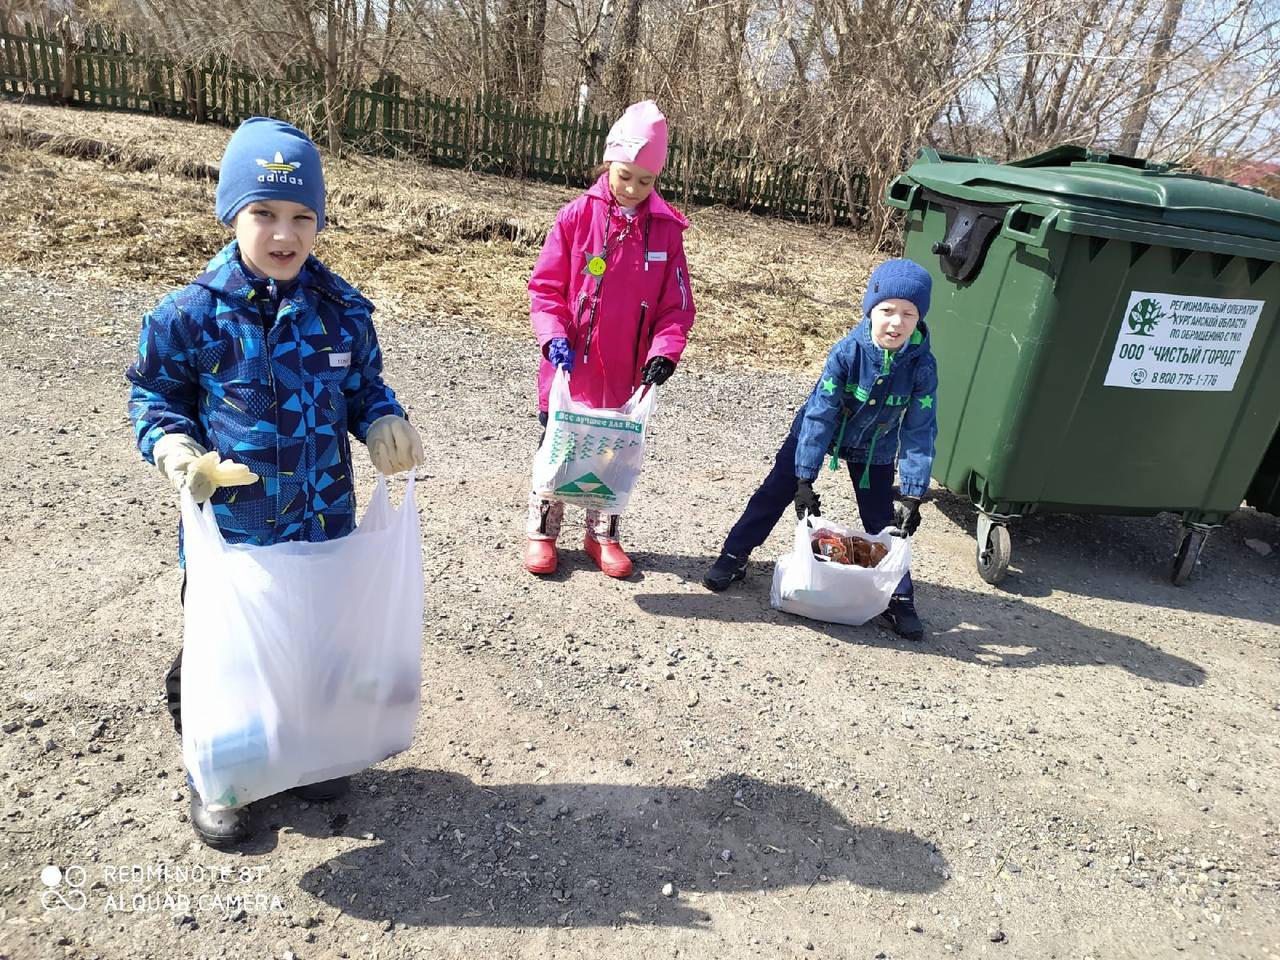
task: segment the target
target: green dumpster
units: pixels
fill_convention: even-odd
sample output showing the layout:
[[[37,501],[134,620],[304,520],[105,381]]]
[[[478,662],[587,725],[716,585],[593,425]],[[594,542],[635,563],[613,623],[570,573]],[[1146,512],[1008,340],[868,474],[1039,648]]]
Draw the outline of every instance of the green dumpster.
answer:
[[[1280,430],[1277,430],[1245,495],[1245,501],[1256,510],[1280,517]]]
[[[933,476],[946,488],[969,497],[978,509],[977,567],[987,582],[999,582],[1010,563],[1009,520],[1039,511],[1136,515],[1181,514],[1184,531],[1174,557],[1172,580],[1182,584],[1193,569],[1208,533],[1239,507],[1280,419],[1280,202],[1225,181],[1173,172],[1164,165],[1067,146],[1007,165],[926,151],[887,189],[886,201],[905,212],[905,255],[927,266],[935,280],[929,332],[939,368],[938,441]]]

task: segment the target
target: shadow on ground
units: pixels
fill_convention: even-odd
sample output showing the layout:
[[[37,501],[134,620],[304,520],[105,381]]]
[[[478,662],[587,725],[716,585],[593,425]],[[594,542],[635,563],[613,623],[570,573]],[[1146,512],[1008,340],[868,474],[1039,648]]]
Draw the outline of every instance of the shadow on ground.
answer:
[[[715,901],[697,894],[729,893],[848,883],[902,893],[925,893],[941,887],[947,875],[946,861],[931,843],[910,833],[851,823],[824,800],[805,790],[742,776],[725,776],[698,787],[571,783],[480,785],[459,774],[412,769],[360,773],[350,796],[305,810],[289,799],[263,818],[267,828],[244,852],[261,854],[274,849],[280,828],[313,835],[361,837],[361,830],[376,830],[376,841],[344,853],[303,875],[300,887],[351,916],[416,926],[599,926],[626,922],[660,926],[693,926],[710,922]],[[676,887],[672,897],[662,895],[666,882]]]
[[[1184,686],[1199,686],[1207,676],[1202,666],[1158,649],[1158,620],[1153,618],[1151,643],[1113,631],[1096,628],[1007,595],[998,596],[916,581],[916,603],[926,627],[926,639],[919,644],[905,641],[872,624],[854,627],[823,623],[775,611],[768,605],[773,563],[751,563],[746,580],[720,595],[698,586],[687,591],[639,594],[635,602],[648,614],[676,619],[712,620],[727,623],[777,622],[813,630],[841,641],[871,646],[898,647],[924,655],[948,657],[962,662],[1006,668],[1031,668],[1049,665],[1115,665],[1145,679]],[[665,570],[693,580],[688,571],[702,571],[711,559],[654,554],[636,556],[652,569]]]
[[[1280,625],[1280,539],[1280,519],[1244,507],[1210,535],[1195,573],[1183,587],[1176,587],[1168,579],[1182,532],[1179,518],[1168,515],[1141,518],[1090,514],[1038,514],[1018,519],[1009,526],[1013,546],[1011,574],[997,587],[1006,593],[1026,597],[1048,596],[1055,589],[1092,597]],[[977,514],[969,500],[944,490],[934,492],[933,503],[945,518],[974,537]],[[1243,543],[1250,538],[1276,547],[1268,557],[1260,556]]]

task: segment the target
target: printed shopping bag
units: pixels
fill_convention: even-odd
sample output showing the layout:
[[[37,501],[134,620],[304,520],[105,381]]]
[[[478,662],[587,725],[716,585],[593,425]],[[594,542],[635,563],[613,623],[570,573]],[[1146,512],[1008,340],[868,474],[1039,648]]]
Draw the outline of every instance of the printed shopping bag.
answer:
[[[622,408],[614,409],[591,408],[570,397],[568,375],[562,370],[557,370],[550,389],[547,430],[534,462],[533,489],[538,495],[617,515],[625,510],[642,468],[647,424],[656,404],[656,388],[641,386]]]

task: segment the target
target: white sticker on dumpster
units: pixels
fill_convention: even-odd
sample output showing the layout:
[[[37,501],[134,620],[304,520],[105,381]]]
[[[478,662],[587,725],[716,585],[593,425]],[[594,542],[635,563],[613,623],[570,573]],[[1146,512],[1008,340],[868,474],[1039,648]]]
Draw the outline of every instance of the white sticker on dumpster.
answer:
[[[1109,386],[1139,389],[1198,391],[1232,391],[1264,306],[1264,301],[1197,297],[1134,291],[1124,313],[1104,383]]]

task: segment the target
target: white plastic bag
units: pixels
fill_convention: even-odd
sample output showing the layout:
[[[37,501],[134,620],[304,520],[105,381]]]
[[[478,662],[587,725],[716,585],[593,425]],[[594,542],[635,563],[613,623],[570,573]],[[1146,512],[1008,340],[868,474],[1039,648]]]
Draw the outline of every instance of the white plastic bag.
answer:
[[[207,504],[201,510],[187,492],[181,497],[187,580],[181,695],[184,761],[198,792],[211,810],[239,806],[289,788],[354,773],[406,749],[412,740],[419,708],[423,603],[420,525],[411,473],[401,508],[392,508],[385,477],[380,476],[363,520],[351,535],[324,543],[290,542],[267,546],[227,545]]]
[[[821,517],[809,516],[797,522],[793,550],[779,559],[775,566],[770,601],[772,607],[815,620],[852,625],[862,625],[885,611],[895,589],[910,567],[910,539],[892,536],[886,532],[874,535],[844,527]],[[811,535],[815,529],[829,529],[842,536],[855,535],[884,545],[889,552],[876,567],[866,568],[818,559],[812,552]]]
[[[656,405],[656,387],[640,387],[622,408],[615,409],[590,407],[575,401],[570,396],[568,375],[562,370],[557,370],[550,389],[547,430],[534,461],[533,488],[538,495],[617,515],[624,511],[642,468],[647,423]]]

